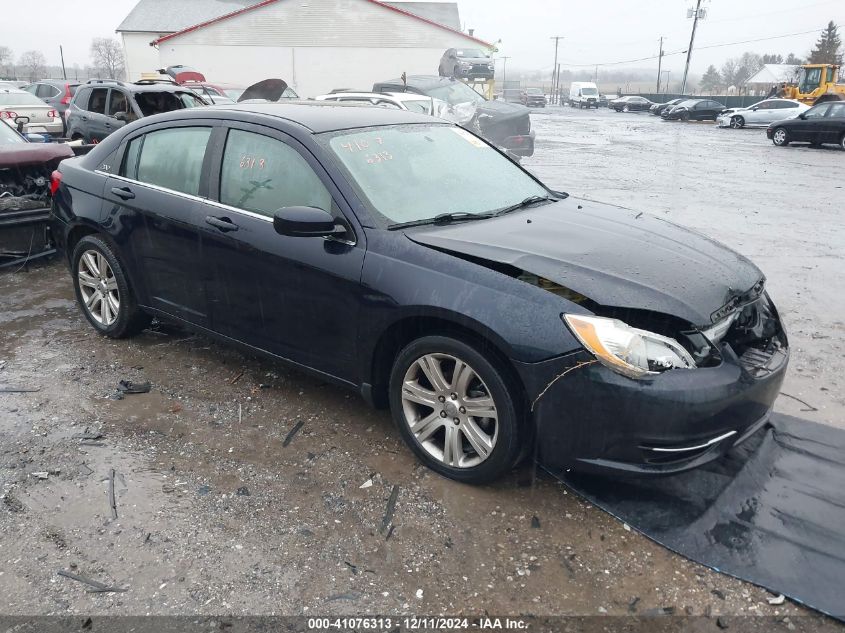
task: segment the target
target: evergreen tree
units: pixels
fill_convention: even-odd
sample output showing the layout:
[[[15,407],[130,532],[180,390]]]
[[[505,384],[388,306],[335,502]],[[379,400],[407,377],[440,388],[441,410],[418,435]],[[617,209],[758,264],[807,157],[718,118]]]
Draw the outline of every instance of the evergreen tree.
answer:
[[[843,56],[840,51],[842,44],[837,25],[831,20],[821,35],[809,57],[809,63],[822,64],[842,64],[843,60]]]
[[[718,71],[714,65],[710,65],[702,77],[700,84],[701,91],[712,93],[717,90],[718,90],[722,83],[722,79]]]
[[[779,54],[764,54],[761,59],[763,64],[784,64],[783,56]]]
[[[797,56],[793,53],[789,53],[784,63],[792,65],[800,65],[804,63],[804,60]]]

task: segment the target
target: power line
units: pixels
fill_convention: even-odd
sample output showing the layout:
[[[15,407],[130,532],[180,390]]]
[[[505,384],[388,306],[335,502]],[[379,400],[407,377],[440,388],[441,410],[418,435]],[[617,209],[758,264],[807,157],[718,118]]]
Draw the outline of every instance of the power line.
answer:
[[[814,29],[805,31],[775,36],[738,41],[701,46],[698,46],[696,50],[717,48],[749,43],[779,39],[814,33],[819,33],[821,29]],[[600,63],[592,63],[580,64],[561,62],[568,67],[586,67],[619,65],[657,59],[661,56],[658,55],[652,55],[650,56],[634,59]],[[663,53],[663,57],[678,55],[687,53],[687,49]]]

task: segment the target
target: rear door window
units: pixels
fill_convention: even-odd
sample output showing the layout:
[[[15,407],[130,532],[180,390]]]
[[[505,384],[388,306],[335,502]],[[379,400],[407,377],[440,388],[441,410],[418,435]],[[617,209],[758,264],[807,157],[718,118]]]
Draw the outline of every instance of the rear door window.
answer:
[[[108,92],[108,88],[94,88],[91,92],[88,102],[87,110],[94,113],[105,114],[106,112],[106,107]]]
[[[211,127],[180,127],[154,131],[132,141],[129,146],[125,163],[126,176],[132,178],[132,170],[136,172],[135,179],[141,182],[192,195],[198,195],[203,162],[211,131]],[[140,140],[140,147],[134,146]]]
[[[108,114],[112,116],[119,112],[130,113],[129,104],[126,95],[120,90],[112,89],[110,96]]]
[[[42,99],[50,98],[58,95],[59,93],[58,89],[48,84],[38,84],[35,95]]]
[[[830,105],[830,109],[827,116],[831,118],[845,118],[845,103],[835,103]]]
[[[280,208],[294,206],[309,206],[332,211],[332,196],[306,160],[294,149],[282,141],[251,132],[233,129],[229,131],[223,157],[220,179],[220,203],[270,217]]]

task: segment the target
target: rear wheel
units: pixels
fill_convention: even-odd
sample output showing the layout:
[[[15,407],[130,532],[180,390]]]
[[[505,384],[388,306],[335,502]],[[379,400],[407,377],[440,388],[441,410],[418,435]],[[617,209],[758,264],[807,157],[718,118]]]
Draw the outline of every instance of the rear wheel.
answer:
[[[734,129],[739,129],[743,128],[745,124],[745,119],[741,116],[733,116],[730,121],[730,127]]]
[[[772,137],[773,143],[777,146],[784,146],[788,145],[790,141],[788,133],[785,128],[780,127],[774,130]]]
[[[523,430],[519,423],[519,406],[515,391],[500,363],[459,340],[442,336],[429,336],[413,341],[400,352],[392,369],[389,389],[391,412],[404,440],[421,461],[439,474],[461,482],[479,484],[497,479],[513,468],[519,458]]]
[[[106,241],[94,235],[82,237],[75,247],[72,256],[72,269],[74,277],[74,289],[77,300],[87,320],[99,333],[112,338],[122,338],[131,336],[139,332],[149,325],[152,318],[141,310],[131,289],[123,266],[115,253]]]

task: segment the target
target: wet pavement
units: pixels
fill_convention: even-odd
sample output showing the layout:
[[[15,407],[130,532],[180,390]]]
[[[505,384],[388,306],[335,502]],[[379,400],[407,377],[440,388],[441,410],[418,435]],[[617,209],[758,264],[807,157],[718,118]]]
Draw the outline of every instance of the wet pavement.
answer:
[[[807,627],[839,627],[790,603],[769,605],[767,592],[689,562],[648,541],[539,473],[523,470],[490,487],[470,487],[450,482],[421,467],[401,442],[387,413],[370,410],[357,395],[163,324],[131,340],[111,341],[95,334],[75,306],[67,270],[56,262],[0,275],[0,386],[39,388],[33,393],[0,394],[0,590],[6,614],[498,614],[575,615],[676,613],[714,616],[775,615]],[[794,355],[783,391],[803,401],[779,398],[777,410],[824,423],[843,425],[842,352],[845,285],[840,275],[845,242],[840,218],[843,151],[774,148],[759,131],[718,130],[709,125],[665,123],[647,115],[565,110],[534,114],[538,153],[524,164],[555,188],[661,215],[714,236],[750,256],[768,274],[770,291],[786,321]],[[56,574],[62,569],[127,591],[89,594],[87,585]],[[120,379],[152,383],[151,393],[115,397]],[[116,519],[108,502],[112,468]]]

